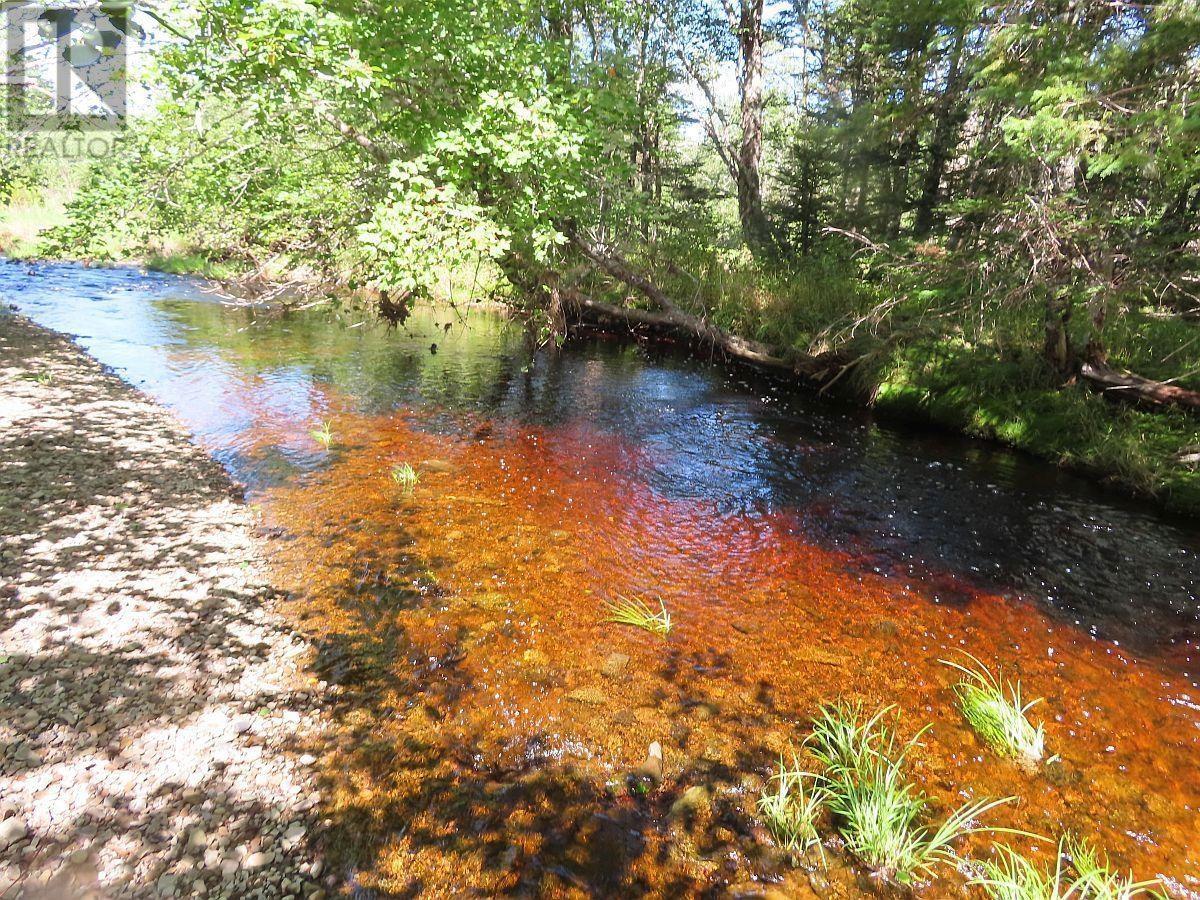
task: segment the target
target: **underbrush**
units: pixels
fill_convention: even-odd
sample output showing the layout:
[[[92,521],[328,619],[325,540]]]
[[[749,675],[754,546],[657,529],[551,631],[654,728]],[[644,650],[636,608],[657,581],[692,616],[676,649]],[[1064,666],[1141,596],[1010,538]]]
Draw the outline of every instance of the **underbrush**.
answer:
[[[54,189],[46,188],[27,189],[23,188],[14,192],[0,209],[0,253],[12,258],[25,259],[39,255],[39,243],[41,235],[49,229],[66,223],[66,206],[69,196],[69,188]]]

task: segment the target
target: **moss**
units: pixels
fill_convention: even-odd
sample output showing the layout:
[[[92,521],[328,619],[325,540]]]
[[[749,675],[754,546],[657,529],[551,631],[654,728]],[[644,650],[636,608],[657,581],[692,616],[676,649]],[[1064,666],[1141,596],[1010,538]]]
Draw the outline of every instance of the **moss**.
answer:
[[[1137,494],[1157,498],[1169,510],[1195,515],[1200,513],[1200,472],[1177,460],[1181,452],[1200,438],[1195,418],[1183,412],[1142,410],[1109,402],[1082,385],[1056,386],[1048,375],[1040,373],[1037,359],[1001,359],[991,347],[969,345],[955,338],[899,348],[864,377],[876,408],[886,416],[928,420],[979,437],[992,439],[1076,469],[1085,471]]]

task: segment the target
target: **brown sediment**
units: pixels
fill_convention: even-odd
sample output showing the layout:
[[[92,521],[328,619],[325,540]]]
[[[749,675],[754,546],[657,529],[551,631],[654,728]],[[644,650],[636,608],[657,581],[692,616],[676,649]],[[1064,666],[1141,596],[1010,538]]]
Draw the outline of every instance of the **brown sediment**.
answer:
[[[1048,616],[1036,606],[998,597],[945,573],[936,584],[905,585],[865,572],[854,556],[808,542],[793,515],[727,515],[707,502],[664,498],[637,477],[644,451],[581,423],[551,429],[480,421],[473,437],[434,435],[415,415],[359,416],[347,411],[333,418],[338,440],[328,468],[263,497],[266,514],[282,533],[275,549],[276,578],[296,596],[293,610],[319,645],[317,668],[339,688],[340,743],[323,761],[345,858],[363,884],[398,894],[519,891],[566,895],[688,895],[778,887],[786,895],[858,896],[862,876],[837,853],[829,875],[811,878],[774,851],[753,814],[760,787],[780,753],[800,743],[819,704],[844,697],[902,707],[904,734],[935,724],[912,759],[912,773],[942,813],[970,798],[1016,796],[1020,801],[990,813],[989,823],[1051,836],[1069,830],[1100,843],[1141,877],[1171,876],[1174,891],[1200,891],[1200,740],[1196,700],[1178,660],[1139,658]],[[937,661],[960,647],[1021,681],[1027,697],[1046,697],[1032,714],[1046,723],[1048,751],[1062,759],[1031,773],[991,753],[970,733],[953,706],[954,673]],[[620,594],[665,602],[676,624],[668,638],[605,622],[605,603]],[[664,747],[664,781],[649,785],[637,774],[655,740]],[[389,479],[392,464],[415,465],[422,481],[409,491]],[[952,872],[928,896],[962,892]],[[964,848],[986,853],[989,839],[976,836]],[[962,600],[938,602],[948,584]]]

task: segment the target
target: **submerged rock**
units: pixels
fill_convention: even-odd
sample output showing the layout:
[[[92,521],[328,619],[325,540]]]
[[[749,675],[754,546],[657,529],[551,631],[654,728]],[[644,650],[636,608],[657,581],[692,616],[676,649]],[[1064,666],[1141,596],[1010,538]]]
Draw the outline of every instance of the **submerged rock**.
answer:
[[[882,619],[875,622],[871,629],[877,634],[886,637],[896,637],[899,633],[899,627],[894,621],[886,619]]]
[[[697,816],[710,807],[712,799],[712,790],[706,785],[696,785],[689,788],[675,800],[668,813],[670,819],[682,819]]]
[[[629,656],[618,652],[614,652],[607,657],[602,665],[601,672],[604,676],[611,678],[618,678],[623,674],[630,660]]]
[[[592,687],[585,687],[573,691],[566,695],[568,700],[591,705],[603,705],[609,703],[609,698],[607,694],[598,688]]]
[[[537,649],[530,649],[523,652],[522,659],[526,665],[540,668],[548,666],[550,662],[549,657],[543,652]]]
[[[1056,787],[1068,787],[1078,785],[1082,780],[1082,774],[1076,769],[1070,768],[1059,758],[1046,763],[1043,768],[1043,772],[1047,780]],[[1036,770],[1036,764],[1031,763],[1030,767]]]
[[[664,772],[664,762],[662,746],[656,740],[649,745],[646,760],[631,773],[635,779],[645,778],[656,784],[661,783]]]
[[[728,890],[728,896],[733,900],[787,900],[788,895],[774,887],[753,882],[745,882],[731,885]]]

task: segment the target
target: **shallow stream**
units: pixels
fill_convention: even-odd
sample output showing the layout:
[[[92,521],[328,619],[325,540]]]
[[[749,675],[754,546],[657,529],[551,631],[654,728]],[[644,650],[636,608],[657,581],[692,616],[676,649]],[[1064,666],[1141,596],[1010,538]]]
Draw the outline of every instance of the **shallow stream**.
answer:
[[[1200,897],[1200,530],[1027,457],[944,434],[896,427],[769,379],[662,348],[604,339],[574,341],[561,351],[533,348],[520,324],[483,310],[425,308],[394,330],[361,311],[324,305],[294,312],[226,304],[191,281],[130,270],[0,262],[0,297],[44,325],[75,335],[86,350],[172,409],[246,488],[269,536],[275,576],[297,624],[318,646],[313,672],[329,685],[340,738],[321,755],[340,855],[354,884],[385,893],[713,894],[754,892],[750,882],[774,883],[785,896],[857,896],[867,883],[836,851],[827,875],[794,868],[773,849],[753,811],[759,789],[780,754],[799,744],[819,703],[845,698],[900,707],[902,735],[932,723],[910,765],[937,812],[977,797],[1018,796],[988,822],[1054,836],[1068,829],[1099,842],[1140,877],[1162,876],[1174,897]],[[956,711],[946,659],[963,649],[1020,681],[1058,761],[1031,773],[983,748]],[[666,604],[675,623],[668,638],[605,622],[606,604],[623,595]],[[635,777],[653,741],[664,748],[661,785]],[[414,488],[395,483],[391,469],[408,462],[420,476]],[[334,438],[328,450],[310,434],[327,422]],[[926,895],[957,893],[954,873]],[[986,854],[987,837],[963,848]]]

